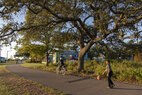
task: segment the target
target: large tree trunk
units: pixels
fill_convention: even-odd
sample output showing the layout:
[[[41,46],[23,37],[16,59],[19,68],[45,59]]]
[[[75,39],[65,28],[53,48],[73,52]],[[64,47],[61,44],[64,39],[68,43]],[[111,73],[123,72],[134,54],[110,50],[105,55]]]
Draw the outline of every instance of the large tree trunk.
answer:
[[[48,58],[49,54],[47,50],[46,57],[46,66],[50,65],[49,64],[49,62]]]
[[[84,56],[82,56],[79,52],[78,63],[78,72],[79,72],[84,69]]]
[[[84,70],[84,57],[90,48],[93,44],[93,41],[89,41],[91,42],[88,42],[86,46],[82,47],[80,47],[80,50],[78,60],[78,72],[81,72],[79,71]],[[83,46],[83,45],[82,44],[82,46]]]

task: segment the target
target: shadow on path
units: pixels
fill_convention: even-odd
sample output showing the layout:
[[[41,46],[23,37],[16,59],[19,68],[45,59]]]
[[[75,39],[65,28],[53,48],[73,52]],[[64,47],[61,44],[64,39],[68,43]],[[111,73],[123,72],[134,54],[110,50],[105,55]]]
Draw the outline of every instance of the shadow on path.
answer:
[[[56,89],[65,93],[70,93],[66,95],[142,95],[142,86],[132,85],[120,83],[116,83],[117,86],[113,89],[110,89],[110,90],[105,87],[107,84],[107,82],[102,80],[98,81],[99,80],[89,78],[73,76],[69,75],[62,76],[58,75],[55,73],[48,72],[44,71],[40,71],[26,68],[20,66],[22,65],[19,64],[15,64],[17,65],[10,65],[6,67],[7,69],[13,73],[17,74],[28,79],[30,79],[34,81],[36,81],[42,84],[50,87]]]
[[[142,89],[129,88],[114,88],[112,89],[119,90],[133,90],[142,91]]]
[[[78,82],[81,81],[89,79],[90,78],[80,78],[80,79],[68,81],[68,83]]]

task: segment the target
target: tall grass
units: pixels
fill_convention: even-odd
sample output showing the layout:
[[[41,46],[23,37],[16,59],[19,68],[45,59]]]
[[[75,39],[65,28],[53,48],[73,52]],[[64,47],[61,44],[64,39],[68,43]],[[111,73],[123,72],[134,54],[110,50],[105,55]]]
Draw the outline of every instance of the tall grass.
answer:
[[[110,62],[114,75],[113,73],[113,79],[118,81],[125,82],[133,83],[138,84],[142,84],[142,62],[138,62],[128,61],[125,60],[120,62],[120,61],[115,60],[111,60],[111,64]],[[85,61],[84,65],[84,69],[80,74],[80,75],[91,76],[89,77],[94,77],[98,75],[102,75],[103,71],[106,69],[106,65],[105,62],[97,62],[94,60],[90,60],[92,61]],[[55,71],[57,67],[57,64],[54,64],[50,63],[48,67],[46,65],[42,64],[32,64],[28,63],[30,64],[23,64],[24,67],[28,67],[41,70],[56,72]],[[67,73],[72,74],[78,74],[77,69],[77,62],[70,62],[66,61]]]
[[[30,68],[34,69],[46,71],[50,71],[55,72],[56,70],[57,64],[49,64],[48,68],[45,64],[35,63],[26,63],[24,64],[20,64],[24,67]]]
[[[132,83],[142,84],[142,63],[140,62],[127,61],[125,60],[120,62],[115,60],[112,60],[111,62],[111,66],[114,74],[113,75],[113,79],[118,80],[116,81],[120,81]],[[99,63],[95,61],[87,61],[86,63],[85,61],[85,65],[84,63],[86,73],[89,74],[91,72],[93,72],[94,75],[101,75],[106,68],[106,66],[105,62],[99,62]]]

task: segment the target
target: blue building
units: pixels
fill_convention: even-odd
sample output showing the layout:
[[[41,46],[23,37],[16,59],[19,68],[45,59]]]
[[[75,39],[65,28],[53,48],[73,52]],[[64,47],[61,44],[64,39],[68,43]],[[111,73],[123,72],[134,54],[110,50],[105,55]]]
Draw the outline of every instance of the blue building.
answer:
[[[72,50],[65,50],[60,53],[57,53],[57,52],[53,54],[53,63],[56,63],[58,61],[59,57],[63,56],[64,58],[65,59],[71,61],[77,61],[78,59],[79,53]],[[87,53],[84,58],[84,60],[88,60],[88,58]]]
[[[0,63],[6,63],[6,58],[4,57],[0,57]]]

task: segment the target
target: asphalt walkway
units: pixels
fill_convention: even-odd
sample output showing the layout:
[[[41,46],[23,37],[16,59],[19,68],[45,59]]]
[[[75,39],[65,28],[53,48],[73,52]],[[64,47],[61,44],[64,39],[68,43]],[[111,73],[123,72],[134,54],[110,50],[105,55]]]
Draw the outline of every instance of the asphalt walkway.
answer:
[[[101,80],[97,80],[91,79],[80,77],[68,75],[61,76],[63,75],[58,75],[55,73],[50,72],[42,71],[35,70],[22,67],[20,64],[15,64],[17,65],[11,65],[7,66],[7,69],[13,73],[14,73],[21,76],[31,80],[36,81],[42,84],[47,85],[47,86],[64,92],[71,95],[142,95],[142,86],[139,86],[127,84],[115,82],[116,87],[112,89],[108,89],[107,86],[107,81]]]

